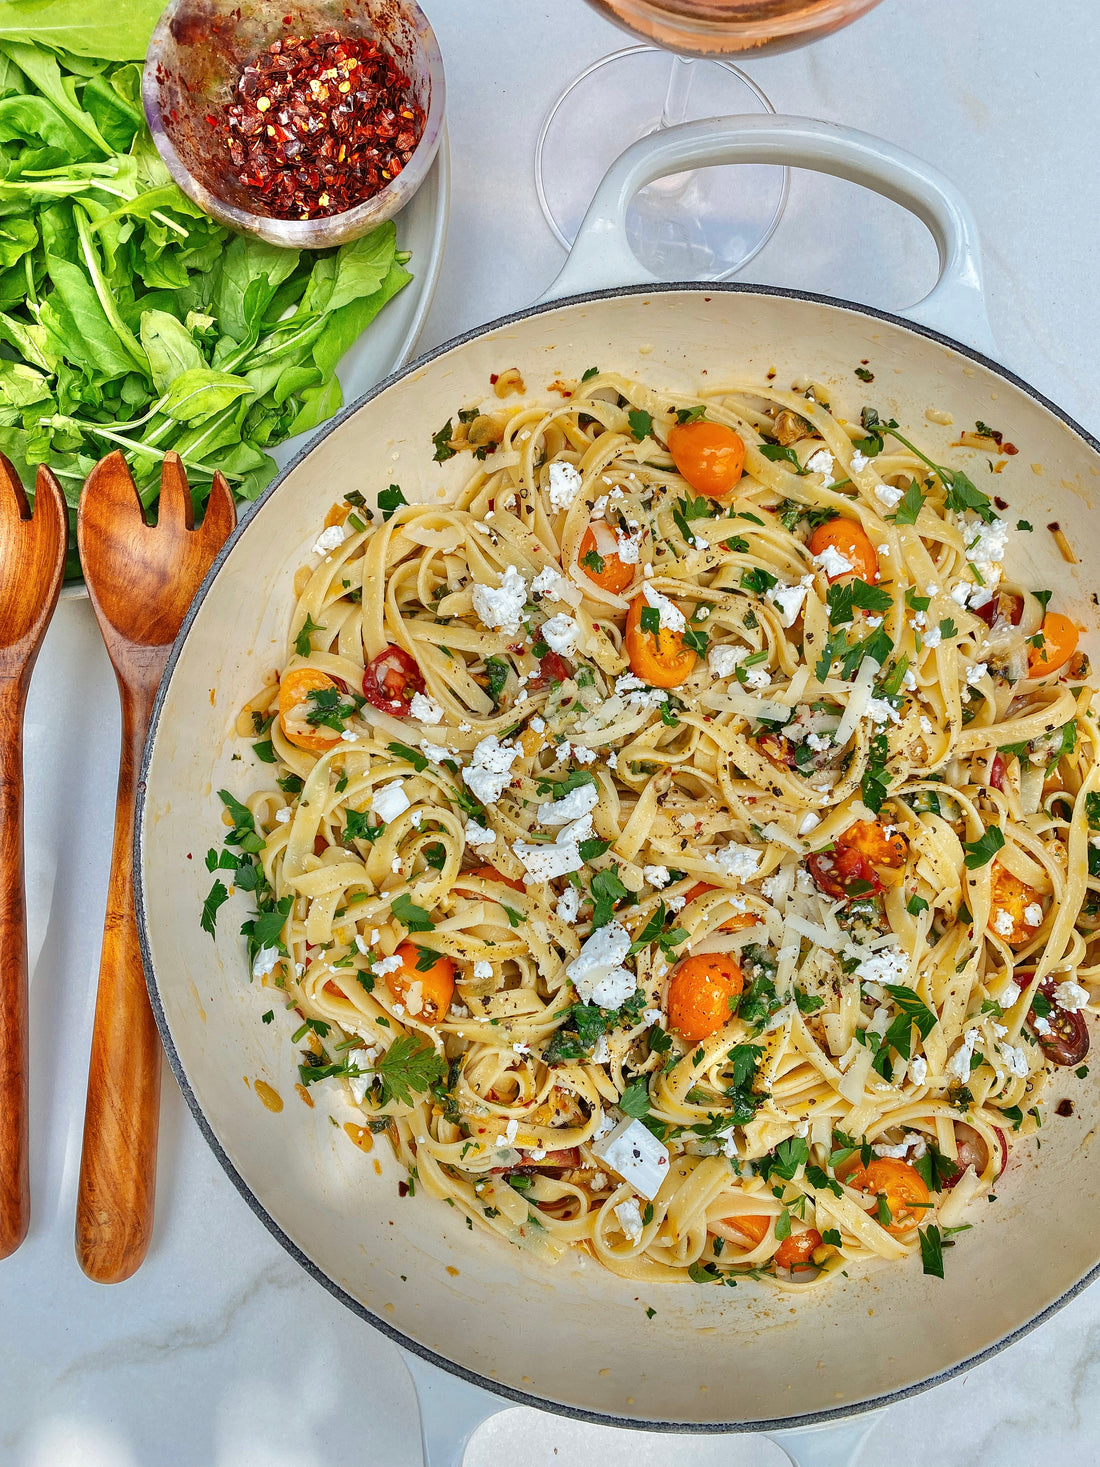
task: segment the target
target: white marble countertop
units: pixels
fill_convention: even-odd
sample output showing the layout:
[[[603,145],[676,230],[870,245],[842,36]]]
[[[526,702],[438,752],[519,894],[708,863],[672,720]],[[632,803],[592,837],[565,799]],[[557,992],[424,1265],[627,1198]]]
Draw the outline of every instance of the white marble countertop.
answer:
[[[80,1274],[72,1244],[77,1169],[117,766],[118,712],[113,677],[86,602],[61,606],[35,673],[27,721],[28,879],[32,962],[32,1230],[21,1251],[0,1265],[0,1464],[8,1467],[317,1467],[333,1461],[412,1467],[421,1461],[414,1392],[398,1351],[314,1284],[272,1239],[223,1175],[166,1072],[162,1112],[157,1222],[150,1257],[130,1282],[101,1289]],[[780,110],[847,122],[900,143],[948,172],[971,202],[983,236],[990,318],[1005,362],[1093,431],[1100,432],[1100,297],[1093,278],[1100,186],[1094,151],[1100,114],[1090,39],[1097,28],[1092,0],[1047,7],[1011,0],[888,0],[855,27],[803,52],[752,61],[747,68]],[[627,42],[578,0],[424,0],[447,60],[454,187],[450,235],[439,288],[422,347],[532,300],[557,272],[563,256],[542,220],[532,182],[532,158],[537,126],[564,83],[589,62]],[[1060,1467],[1096,1463],[1100,1417],[1100,1290],[1092,1289],[997,1359],[892,1409],[878,1422],[860,1461],[889,1459],[894,1467],[1024,1467],[1056,1452]],[[921,227],[896,207],[835,181],[797,174],[785,220],[743,278],[828,292],[891,309],[930,286],[936,253]],[[678,1464],[781,1463],[784,1454],[762,1438],[664,1437],[587,1425],[515,1408],[480,1427],[464,1456],[467,1467]]]

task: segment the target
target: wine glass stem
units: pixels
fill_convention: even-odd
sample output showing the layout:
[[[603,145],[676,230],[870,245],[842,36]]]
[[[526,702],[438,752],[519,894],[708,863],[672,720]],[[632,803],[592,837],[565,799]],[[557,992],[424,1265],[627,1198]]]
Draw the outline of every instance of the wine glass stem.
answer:
[[[686,120],[690,93],[695,72],[695,64],[693,60],[676,54],[672,56],[668,83],[658,130],[674,126]]]

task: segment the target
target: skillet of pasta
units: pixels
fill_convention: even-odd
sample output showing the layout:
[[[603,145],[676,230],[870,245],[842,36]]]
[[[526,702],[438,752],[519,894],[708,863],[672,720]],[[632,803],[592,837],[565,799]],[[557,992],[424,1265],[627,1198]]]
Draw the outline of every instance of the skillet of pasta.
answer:
[[[577,1247],[629,1279],[736,1282],[748,1273],[792,1292],[820,1286],[857,1261],[920,1254],[926,1272],[943,1273],[943,1248],[1041,1119],[1040,1099],[1055,1066],[1084,1067],[1100,890],[1100,797],[1094,693],[1075,625],[1044,590],[1008,578],[1003,566],[1008,535],[1027,535],[958,469],[933,464],[906,430],[866,408],[858,424],[833,416],[820,389],[751,384],[686,400],[605,371],[561,387],[560,403],[464,409],[434,437],[437,459],[463,456],[468,476],[455,503],[409,506],[395,484],[370,503],[349,484],[297,577],[284,666],[240,716],[271,776],[245,803],[226,792],[227,849],[207,859],[258,904],[247,930],[253,980],[291,1009],[303,1092],[354,1107],[362,1138],[386,1132],[410,1182],[502,1238],[551,1262]],[[1009,446],[982,424],[962,441],[996,456]],[[218,875],[203,921],[210,929],[227,889]]]

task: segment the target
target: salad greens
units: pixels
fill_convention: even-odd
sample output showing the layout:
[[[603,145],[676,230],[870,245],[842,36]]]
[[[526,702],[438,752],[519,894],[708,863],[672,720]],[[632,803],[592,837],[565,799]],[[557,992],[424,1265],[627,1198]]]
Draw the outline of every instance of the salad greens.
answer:
[[[0,40],[32,41],[42,46],[60,49],[83,56],[115,61],[143,59],[154,27],[163,8],[162,0],[112,0],[109,8],[92,0],[4,0],[0,5]]]
[[[10,14],[17,8],[31,16],[39,0],[0,4],[0,447],[29,486],[38,462],[49,462],[74,510],[84,478],[101,456],[120,447],[147,506],[157,498],[161,460],[168,449],[182,455],[197,503],[205,499],[215,469],[224,472],[238,498],[254,499],[276,472],[266,449],[327,419],[343,405],[335,364],[388,300],[410,280],[392,222],[334,251],[298,253],[231,233],[209,219],[171,182],[143,120],[138,65],[58,52],[14,36]],[[122,49],[134,49],[143,7],[131,0],[118,10],[133,39],[119,38]],[[43,7],[52,19],[78,13],[75,5],[53,3]],[[78,574],[74,551],[66,573]],[[62,32],[44,24],[43,36]]]

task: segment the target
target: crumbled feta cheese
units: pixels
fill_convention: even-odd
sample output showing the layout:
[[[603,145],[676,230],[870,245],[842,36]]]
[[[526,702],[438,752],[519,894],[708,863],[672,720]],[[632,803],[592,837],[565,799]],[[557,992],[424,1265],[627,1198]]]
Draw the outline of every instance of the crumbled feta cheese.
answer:
[[[537,733],[543,733],[546,726],[544,720],[538,716],[531,718],[528,725],[531,730]]]
[[[394,781],[374,791],[372,797],[371,809],[373,814],[386,825],[406,810],[410,808],[411,802],[405,793],[401,781]]]
[[[572,925],[576,920],[578,914],[581,897],[580,891],[572,886],[567,886],[559,898],[556,907],[556,914],[559,919],[568,925]]]
[[[1010,1073],[1016,1078],[1026,1078],[1029,1072],[1027,1057],[1023,1049],[1007,1045],[1000,1045],[1000,1053],[1006,1064]]]
[[[321,534],[312,548],[314,554],[325,555],[339,547],[346,537],[345,526],[337,524],[326,528]]]
[[[963,1084],[968,1082],[971,1071],[971,1062],[976,1044],[980,1041],[979,1031],[975,1028],[969,1028],[964,1035],[963,1042],[947,1062],[946,1071],[947,1075]]]
[[[761,854],[753,848],[736,842],[730,842],[726,847],[707,856],[707,862],[732,879],[747,880],[755,874],[760,864]]]
[[[765,594],[779,609],[784,627],[789,629],[799,617],[808,589],[813,583],[813,576],[806,576],[798,585],[789,585],[777,584]]]
[[[473,752],[471,765],[463,771],[463,777],[467,787],[482,804],[490,804],[496,802],[509,782],[511,768],[520,751],[517,744],[502,744],[495,735],[489,735],[478,743]]]
[[[904,978],[909,968],[909,959],[903,951],[895,945],[889,945],[862,960],[854,971],[856,977],[862,982],[873,982],[881,984],[899,984]]]
[[[816,812],[810,811],[803,818],[798,828],[798,833],[801,837],[807,835],[815,829],[821,822],[821,818]]]
[[[807,734],[805,741],[807,745],[813,752],[818,753],[824,752],[830,749],[833,745],[832,735],[826,734],[819,735],[813,732]]]
[[[832,545],[827,545],[820,554],[813,556],[814,565],[823,570],[827,577],[833,578],[852,572],[855,568],[851,562]]]
[[[591,1148],[610,1169],[614,1171],[646,1199],[653,1200],[669,1172],[669,1151],[639,1120],[623,1119],[606,1137],[590,1142]]]
[[[669,869],[661,865],[643,866],[643,876],[646,882],[656,890],[660,890],[668,884],[671,878]]]
[[[903,675],[903,685],[907,690],[911,691],[916,688],[916,678],[915,674],[911,668],[907,668]]]
[[[989,525],[976,517],[968,515],[962,527],[967,543],[966,557],[977,569],[983,582],[989,587],[995,587],[1000,579],[1010,526],[1007,521],[995,517]]]
[[[1021,989],[1014,981],[1010,980],[996,1000],[1005,1011],[1013,1006],[1020,995]]]
[[[873,723],[880,726],[890,721],[896,724],[901,723],[900,715],[887,698],[877,698],[873,697],[868,700],[867,711],[868,715]]]
[[[591,833],[591,820],[588,816],[585,820],[562,828],[553,844],[534,844],[520,841],[514,842],[513,851],[533,880],[541,882],[553,880],[582,869],[584,862],[579,850],[579,839],[587,839]],[[588,826],[587,832],[582,834],[580,827]]]
[[[473,978],[480,980],[491,979],[493,975],[493,969],[492,965],[489,961],[479,960],[473,964]]]
[[[597,756],[595,751],[585,746],[575,744],[573,747],[573,755],[577,762],[585,766],[594,762]]]
[[[254,978],[262,978],[271,973],[279,959],[280,955],[277,946],[261,947],[255,958],[252,971]]]
[[[616,678],[615,693],[624,697],[629,706],[639,708],[654,708],[667,701],[668,694],[664,689],[652,688],[632,673],[625,673]]]
[[[934,730],[934,725],[927,715],[921,714],[919,720],[919,726],[922,733],[926,735],[932,734]]]
[[[910,1061],[908,1067],[909,1078],[917,1085],[923,1085],[927,1078],[927,1060],[922,1056],[914,1056]]]
[[[412,697],[409,708],[410,715],[415,719],[432,727],[441,722],[444,716],[444,709],[428,695],[417,692]]]
[[[579,819],[594,809],[599,799],[599,788],[594,784],[584,784],[570,790],[560,800],[541,804],[538,810],[538,820],[541,825],[560,826]]]
[[[980,586],[970,588],[969,605],[971,609],[979,609],[987,605],[993,598],[993,593],[988,587]]]
[[[361,935],[356,932],[354,941],[356,948],[361,954],[366,955],[369,951],[369,947],[367,943]],[[371,934],[376,942],[377,940],[377,934]]]
[[[561,589],[567,585],[564,578],[555,568],[549,566],[538,572],[531,584],[530,590],[533,595],[540,595],[555,599],[561,599]]]
[[[473,610],[486,627],[500,630],[508,636],[518,631],[527,597],[527,583],[516,568],[510,564],[505,569],[498,588],[478,583],[474,585],[472,593]]]
[[[343,729],[340,734],[340,739],[345,742],[356,742],[360,739],[358,732],[347,729]]]
[[[492,830],[482,826],[472,819],[468,819],[465,825],[464,832],[466,843],[473,847],[482,847],[492,845],[497,839],[496,833]]]
[[[986,675],[987,669],[987,663],[983,661],[972,665],[968,666],[966,670],[965,679],[968,686],[975,686]]]
[[[566,968],[566,975],[573,983],[583,1001],[616,1010],[637,989],[636,975],[621,966],[628,954],[632,939],[626,929],[616,920],[594,931],[585,942],[577,956]]]
[[[373,970],[376,976],[384,977],[389,974],[400,970],[403,966],[403,958],[395,954],[376,963]]]
[[[348,1056],[349,1068],[355,1068],[358,1072],[348,1076],[349,1087],[356,1104],[362,1104],[367,1091],[377,1078],[370,1067],[375,1064],[381,1052],[379,1046],[372,1046],[353,1050]]]
[[[640,546],[645,531],[639,529],[629,536],[620,529],[616,531],[616,552],[620,561],[625,565],[634,565],[638,563],[640,558]]]
[[[880,504],[886,509],[893,510],[903,497],[904,491],[892,485],[875,485],[874,493]]]
[[[1076,1012],[1090,1002],[1090,994],[1086,988],[1072,980],[1068,980],[1058,984],[1054,989],[1052,997],[1055,1005],[1069,1012]]]
[[[458,759],[458,751],[443,745],[436,744],[427,739],[420,739],[418,747],[432,763],[439,765],[445,758]]]
[[[818,450],[807,459],[805,469],[809,472],[823,475],[826,481],[825,488],[833,482],[834,457],[827,449],[823,448]]]
[[[289,807],[282,807],[275,813],[275,821],[279,824],[285,824],[291,821],[293,813]]]
[[[582,475],[574,465],[558,460],[551,462],[549,473],[549,495],[552,508],[556,510],[566,510],[571,506],[582,483]]]
[[[708,668],[715,678],[728,678],[750,652],[749,647],[739,647],[723,644],[710,647],[707,656]]]
[[[660,629],[683,633],[687,625],[685,616],[668,598],[647,584],[643,589],[643,594],[649,607],[658,610]]]
[[[580,627],[576,620],[565,613],[558,613],[543,624],[539,630],[543,639],[552,650],[561,655],[567,656],[575,653]]]
[[[793,865],[788,865],[783,866],[772,875],[764,880],[761,884],[761,891],[765,898],[774,904],[784,901],[793,891],[795,869]]]
[[[855,449],[851,456],[850,465],[851,471],[857,473],[863,470],[867,465],[869,461],[868,457],[859,449]]]
[[[517,1137],[519,1125],[518,1119],[514,1117],[509,1119],[504,1133],[496,1137],[494,1144],[497,1148],[512,1147]]]
[[[1023,916],[1024,924],[1035,929],[1042,924],[1043,918],[1043,911],[1042,906],[1038,903],[1031,903],[1025,908]]]
[[[639,1242],[643,1234],[643,1227],[642,1216],[637,1199],[632,1197],[617,1205],[613,1210],[625,1236],[633,1244]]]
[[[940,645],[942,638],[942,634],[938,626],[927,631],[924,636],[924,647],[930,650],[934,649]]]
[[[1014,926],[1014,920],[1012,915],[1008,910],[1001,908],[994,914],[992,925],[995,933],[1000,936],[1007,937],[1011,936]]]
[[[611,1054],[606,1033],[599,1035],[591,1056],[592,1062],[602,1064],[610,1062]]]
[[[961,607],[965,607],[969,596],[970,586],[965,583],[960,583],[952,588],[950,594],[953,600]]]

